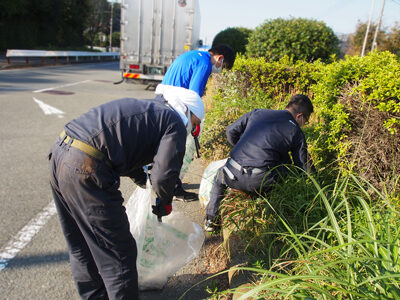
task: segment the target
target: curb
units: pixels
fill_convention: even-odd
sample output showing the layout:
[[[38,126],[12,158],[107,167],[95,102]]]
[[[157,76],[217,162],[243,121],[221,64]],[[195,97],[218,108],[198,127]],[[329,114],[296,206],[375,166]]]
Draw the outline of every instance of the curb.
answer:
[[[253,276],[251,272],[246,270],[241,270],[237,268],[248,267],[248,257],[245,253],[243,249],[245,249],[245,244],[235,230],[228,228],[223,228],[222,232],[223,238],[223,245],[226,250],[227,254],[228,264],[228,270],[227,275],[230,289],[234,289],[232,294],[232,299],[239,299],[243,294],[252,289],[253,285],[251,283]],[[245,298],[249,300],[256,298],[250,297]]]

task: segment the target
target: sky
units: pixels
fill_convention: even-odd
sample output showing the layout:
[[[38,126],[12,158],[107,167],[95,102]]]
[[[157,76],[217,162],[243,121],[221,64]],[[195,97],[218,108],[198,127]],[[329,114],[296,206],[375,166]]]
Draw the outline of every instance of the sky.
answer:
[[[205,45],[211,45],[214,37],[221,31],[229,27],[244,27],[253,29],[262,24],[266,19],[299,17],[315,19],[320,21],[324,21],[336,34],[346,34],[355,32],[358,21],[367,22],[370,16],[373,0],[198,0],[200,4],[201,23],[200,36]],[[391,27],[396,20],[400,25],[400,0],[386,0],[385,5],[382,22],[382,26]],[[375,0],[372,21],[377,22],[382,5],[383,0]]]

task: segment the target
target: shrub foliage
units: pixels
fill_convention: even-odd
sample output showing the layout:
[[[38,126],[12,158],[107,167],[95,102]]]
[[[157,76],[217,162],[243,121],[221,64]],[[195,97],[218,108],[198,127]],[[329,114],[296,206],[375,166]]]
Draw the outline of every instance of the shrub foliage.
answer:
[[[314,20],[299,18],[284,19],[278,18],[279,19],[268,20],[263,24],[256,28],[254,32],[250,35],[249,42],[247,46],[247,52],[250,57],[264,57],[270,60],[278,60],[283,56],[287,55],[295,60],[313,61],[319,59],[329,61],[332,55],[339,55],[339,41],[332,29],[327,26],[324,22]]]
[[[320,62],[309,63],[291,60],[286,57],[276,61],[268,61],[264,58],[252,58],[238,57],[232,71],[213,77],[205,98],[208,111],[202,139],[204,158],[211,160],[221,159],[228,155],[230,148],[226,141],[225,132],[226,126],[247,112],[255,108],[283,109],[293,94],[300,93],[310,96],[314,103],[315,113],[312,117],[310,126],[303,128],[308,138],[309,148],[315,165],[320,169],[332,165],[339,167],[342,172],[352,171],[377,181],[388,176],[400,167],[398,140],[398,131],[400,127],[400,59],[389,52],[374,52],[364,57],[347,57],[343,60],[328,64]],[[383,145],[386,150],[376,153]],[[381,166],[384,161],[387,167]],[[376,139],[378,132],[380,139]],[[369,127],[365,128],[366,121]]]

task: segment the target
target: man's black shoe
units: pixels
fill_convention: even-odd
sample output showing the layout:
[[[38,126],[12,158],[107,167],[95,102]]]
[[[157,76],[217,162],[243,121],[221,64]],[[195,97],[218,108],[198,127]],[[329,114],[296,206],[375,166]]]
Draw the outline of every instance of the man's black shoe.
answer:
[[[210,219],[206,219],[205,221],[204,228],[205,231],[210,233],[218,231],[221,229],[221,225],[219,223],[215,222],[214,221]]]
[[[176,194],[175,194],[173,199],[177,201],[189,202],[194,201],[198,201],[198,194],[192,192],[188,192],[183,189]]]

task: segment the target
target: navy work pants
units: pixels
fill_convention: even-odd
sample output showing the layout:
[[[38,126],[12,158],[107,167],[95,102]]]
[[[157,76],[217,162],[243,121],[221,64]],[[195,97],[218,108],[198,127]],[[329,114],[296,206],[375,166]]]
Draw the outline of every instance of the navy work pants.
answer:
[[[138,282],[136,264],[137,251],[135,241],[130,232],[129,224],[123,203],[123,199],[119,189],[119,176],[106,163],[95,159],[83,152],[70,146],[59,139],[54,145],[49,156],[50,160],[50,182],[53,195],[62,228],[69,250],[70,262],[73,276],[82,299],[139,299]]]
[[[228,187],[250,193],[261,192],[259,191],[266,192],[270,188],[270,184],[275,181],[272,173],[265,172],[257,174],[252,173],[251,170],[247,172],[240,171],[234,168],[228,163],[227,164],[218,170],[211,191],[210,200],[206,208],[207,219],[213,220],[217,216],[219,207],[221,202],[224,197],[225,192]],[[232,176],[228,176],[226,171],[224,169],[225,166],[231,171]]]

